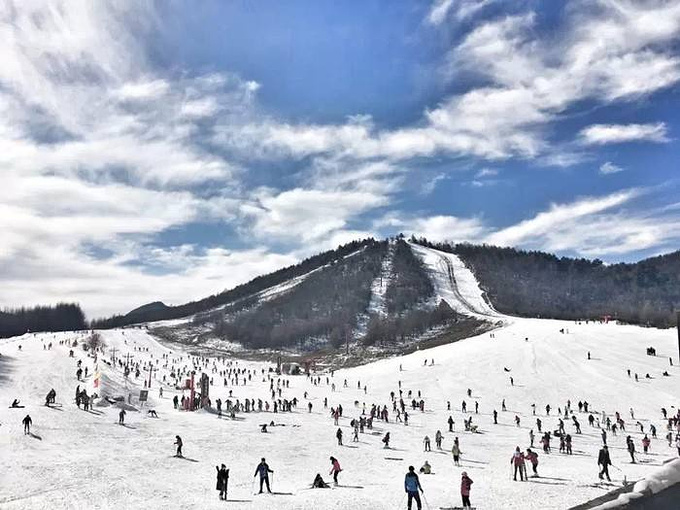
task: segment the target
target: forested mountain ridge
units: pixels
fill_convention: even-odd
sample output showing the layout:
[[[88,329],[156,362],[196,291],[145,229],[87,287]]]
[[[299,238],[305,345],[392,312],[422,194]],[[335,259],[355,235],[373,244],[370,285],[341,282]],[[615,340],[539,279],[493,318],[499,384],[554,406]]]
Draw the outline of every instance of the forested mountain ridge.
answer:
[[[485,245],[433,243],[422,237],[411,242],[458,255],[473,272],[489,300],[498,311],[510,315],[564,319],[598,318],[608,316],[625,322],[664,327],[675,325],[680,303],[680,251],[646,259],[633,263],[621,263],[608,265],[597,259],[593,260],[561,257],[538,251],[529,251]]]
[[[433,286],[422,263],[402,238],[387,241],[373,242],[350,254],[318,268],[298,279],[215,310],[197,314],[185,324],[155,327],[154,331],[170,340],[189,340],[198,344],[217,341],[236,343],[247,349],[274,348],[288,348],[306,351],[329,347],[337,348],[348,343],[359,343],[365,346],[377,345],[389,348],[410,343],[435,327],[444,331],[465,323],[466,331],[480,325],[482,321],[465,321],[446,304],[433,303]]]
[[[259,276],[246,283],[203,299],[176,306],[167,306],[159,302],[152,303],[139,307],[125,315],[120,315],[92,321],[92,327],[105,329],[124,326],[142,322],[149,322],[181,318],[210,310],[223,305],[228,305],[245,298],[324,266],[374,244],[387,243],[370,238],[364,240],[351,242],[329,251],[310,257],[295,265],[287,267],[266,275]]]
[[[38,306],[30,308],[8,309],[0,311],[0,338],[21,335],[28,332],[63,331],[82,330],[87,328],[84,314],[79,305],[71,303],[60,303],[54,306]]]
[[[452,302],[435,289],[435,281],[440,288],[446,271],[425,263],[419,249],[399,237],[385,240],[368,239],[352,242],[207,298],[177,306],[168,306],[160,302],[149,303],[121,316],[93,321],[89,326],[103,329],[144,323],[175,338],[190,338],[198,344],[215,340],[239,344],[244,348],[293,348],[310,349],[322,346],[337,347],[350,341],[369,346],[391,346],[415,341],[436,331],[457,331],[453,336],[475,332],[486,323],[491,325],[496,319],[472,315]],[[484,245],[433,243],[425,239],[411,238],[410,242],[433,250],[435,258],[451,253],[472,272],[488,302],[500,313],[508,315],[565,319],[595,319],[607,316],[625,322],[667,327],[674,325],[680,305],[680,251],[631,263],[605,264],[601,261],[554,256],[547,253]],[[53,307],[0,311],[0,336],[10,336],[32,331],[85,329],[88,325],[78,305],[61,304]],[[167,319],[179,319],[178,324],[159,322]]]

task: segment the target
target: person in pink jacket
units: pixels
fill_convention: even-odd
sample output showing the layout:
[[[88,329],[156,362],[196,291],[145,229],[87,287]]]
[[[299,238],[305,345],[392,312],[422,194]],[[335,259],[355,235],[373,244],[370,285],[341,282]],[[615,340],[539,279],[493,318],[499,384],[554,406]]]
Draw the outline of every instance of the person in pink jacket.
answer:
[[[519,446],[517,446],[512,458],[511,459],[511,465],[514,465],[514,473],[513,480],[517,482],[517,474],[519,470],[519,472],[521,481],[524,481],[525,465],[524,457],[521,451]]]
[[[462,472],[461,483],[461,493],[463,508],[471,509],[472,508],[469,497],[470,495],[471,486],[473,482],[468,476],[466,472]]]
[[[342,471],[338,461],[335,457],[331,456],[330,459],[332,466],[331,470],[329,474],[334,476],[333,477],[334,482],[337,486],[338,482],[338,475],[340,471]]]

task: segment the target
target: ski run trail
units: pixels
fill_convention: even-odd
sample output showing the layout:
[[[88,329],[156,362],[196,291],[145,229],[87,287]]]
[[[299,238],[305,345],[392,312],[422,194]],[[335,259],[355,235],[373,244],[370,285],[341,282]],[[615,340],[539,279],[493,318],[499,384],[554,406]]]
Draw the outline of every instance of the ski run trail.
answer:
[[[272,401],[270,376],[276,389],[279,377],[268,372],[271,364],[232,359],[199,361],[176,346],[163,345],[141,328],[101,331],[107,350],[96,361],[80,348],[86,333],[41,333],[0,340],[0,509],[205,509],[220,508],[275,509],[405,509],[404,476],[410,464],[418,470],[427,459],[434,474],[419,475],[424,491],[423,508],[460,507],[460,477],[463,470],[473,479],[471,502],[478,509],[565,509],[605,493],[613,487],[598,484],[597,454],[601,444],[600,430],[588,424],[588,414],[578,412],[577,401],[587,401],[595,416],[621,414],[627,430],[607,437],[614,468],[609,469],[615,486],[652,475],[665,460],[678,456],[664,438],[667,432],[660,408],[676,414],[680,402],[676,331],[607,324],[503,317],[487,304],[473,277],[457,257],[426,249],[416,250],[435,276],[436,293],[457,309],[499,320],[496,331],[435,348],[319,376],[318,386],[305,376],[281,376],[290,385],[282,389],[282,398],[300,400],[293,412],[240,412],[235,420],[205,410],[193,412],[175,410],[171,399],[184,393],[169,384],[171,368],[204,370],[215,382],[209,389],[212,402],[251,398]],[[570,418],[563,421],[573,440],[573,456],[558,452],[558,439],[551,440],[552,454],[542,453],[535,418],[543,420],[543,430],[553,431],[568,399],[583,431],[577,434]],[[119,408],[115,405],[95,405],[91,413],[75,407],[74,397],[77,383],[92,393],[95,373],[100,373],[100,394],[133,396],[123,426],[117,424]],[[529,429],[535,431],[540,477],[517,483],[510,478],[510,459],[516,446],[529,447]],[[378,420],[353,443],[349,421],[362,415],[362,404],[388,405],[389,423]],[[254,495],[256,465],[263,456],[273,471],[273,494]],[[337,488],[309,489],[316,472],[332,483],[329,456],[335,456],[342,467]],[[121,369],[107,364],[115,347],[118,360],[129,354],[132,363],[140,363],[141,376],[125,379]],[[228,502],[218,500],[215,466],[224,463],[230,470]],[[409,424],[396,423],[389,392],[399,395],[399,380],[409,415]],[[250,371],[253,381],[225,384],[221,372],[229,368]],[[148,402],[141,406],[137,401],[150,361],[155,367]],[[650,453],[643,454],[638,419],[648,433],[650,424],[656,425],[658,439],[652,439]],[[342,404],[343,446],[338,446],[330,408]],[[460,438],[461,467],[454,466],[450,452],[454,437]],[[624,436],[633,436],[639,461],[631,465]],[[89,370],[85,383],[75,379],[77,359]],[[424,412],[411,409],[409,393],[426,401]],[[174,457],[175,434],[184,440],[184,458]],[[33,418],[32,435],[24,435],[21,421],[27,413]],[[54,387],[57,406],[44,407],[45,394]],[[465,432],[462,421],[470,415],[479,432]],[[80,340],[72,359],[65,341]],[[423,452],[423,437],[432,439],[432,452]],[[436,430],[443,433],[443,450],[435,446]],[[278,425],[261,434],[259,425],[273,421]],[[390,431],[390,449],[384,449],[380,439]],[[25,409],[8,408],[14,398],[20,399]],[[654,346],[658,356],[646,356],[646,346]],[[455,420],[455,432],[448,432],[448,416]],[[498,410],[498,425],[492,419],[493,410]],[[158,418],[149,417],[148,409],[158,412]],[[553,407],[546,417],[545,404]],[[504,398],[508,411],[500,410]],[[468,412],[460,410],[465,399]],[[670,355],[677,361],[669,367]]]

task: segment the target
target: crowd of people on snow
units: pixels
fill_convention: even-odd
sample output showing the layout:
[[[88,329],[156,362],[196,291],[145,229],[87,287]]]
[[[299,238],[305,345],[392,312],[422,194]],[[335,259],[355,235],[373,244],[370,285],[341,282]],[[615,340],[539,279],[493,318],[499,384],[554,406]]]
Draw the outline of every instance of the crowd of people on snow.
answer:
[[[283,377],[278,370],[246,368],[223,356],[211,357],[184,355],[172,356],[172,352],[156,356],[147,348],[134,345],[130,354],[110,359],[107,364],[122,371],[125,378],[138,378],[145,372],[143,388],[150,387],[152,375],[160,368],[165,372],[159,381],[159,398],[163,398],[163,387],[183,392],[172,397],[173,407],[179,411],[202,408],[215,409],[219,419],[225,414],[234,419],[237,414],[261,412],[288,413],[295,411],[301,401],[297,396],[289,396],[290,378]],[[608,443],[610,437],[626,431],[627,424],[619,410],[610,415],[603,411],[595,412],[587,400],[579,400],[574,409],[569,398],[563,406],[558,406],[556,414],[550,403],[545,405],[545,417],[536,416],[536,403],[531,404],[531,414],[536,417],[535,427],[541,436],[539,442],[545,455],[552,454],[551,440],[559,441],[559,453],[573,455],[574,435],[565,428],[570,424],[576,437],[583,435],[579,416],[583,415],[589,427],[599,429],[602,445],[598,454],[599,478],[610,480],[609,468],[612,464]],[[407,426],[412,413],[423,413],[435,404],[426,401],[420,390],[402,388],[402,380],[398,380],[387,401],[363,402],[354,400],[355,416],[348,417],[353,442],[359,442],[359,435],[374,429],[374,422]],[[337,390],[334,371],[324,375],[306,374],[307,383],[315,387],[326,386],[331,391],[323,399],[323,407],[337,428],[335,434],[338,446],[343,446],[343,428],[339,425],[345,411],[341,404],[328,406]],[[534,449],[535,437],[534,428],[529,428],[529,447],[524,450],[517,445],[510,460],[513,481],[528,479],[527,465],[531,465],[533,477],[538,477],[539,456]],[[212,400],[199,394],[190,397],[184,394],[188,379],[196,375],[209,374],[208,385],[213,386],[216,378],[228,392],[228,398]],[[75,373],[78,384],[75,391],[75,405],[88,411],[97,394],[88,395],[81,385],[93,372],[78,359]],[[468,409],[468,401],[463,399],[460,406],[465,432],[478,433],[480,424],[472,422],[479,419],[479,401],[468,387],[465,398],[474,400],[474,409]],[[420,510],[423,488],[413,466],[409,466],[404,482],[408,509],[415,503]],[[660,410],[666,423],[668,447],[675,446],[680,457],[680,409],[672,416],[665,407]],[[629,411],[631,421],[643,436],[639,444],[646,455],[652,447],[652,440],[657,438],[656,424],[648,424],[648,432],[631,407]],[[257,398],[237,398],[232,395],[235,388],[251,385],[255,377],[268,386],[268,396]],[[270,477],[273,473],[263,457],[255,472],[260,482],[259,492],[271,492]],[[217,488],[220,498],[226,501],[230,472],[223,463],[217,470]],[[460,491],[463,507],[469,508],[472,482],[466,472],[462,472]],[[450,451],[454,466],[460,467],[462,454],[459,437],[455,435]],[[337,486],[342,469],[337,458],[331,455],[329,475]],[[632,464],[637,462],[637,450],[632,435],[628,434],[624,442]],[[311,485],[314,489],[330,487],[318,472]],[[442,451],[444,436],[440,429],[434,433],[435,448]],[[45,397],[45,406],[56,405],[56,391],[52,388]],[[182,457],[183,440],[178,434],[175,438],[176,456]],[[22,421],[25,434],[30,434],[32,419],[28,413]],[[424,452],[432,452],[431,436],[425,435],[422,440]],[[434,474],[427,459],[418,472],[424,475]],[[455,433],[455,420],[450,413],[446,423],[449,433]],[[384,449],[390,449],[390,431],[386,431],[381,440]],[[126,409],[121,407],[118,414],[118,424],[125,425]],[[302,400],[307,400],[306,411],[312,413],[313,405],[306,390]],[[368,386],[357,381],[356,390],[368,396]],[[544,421],[555,420],[555,429],[543,431]],[[521,416],[513,411],[515,427],[521,428]],[[499,412],[492,409],[493,425],[499,424]],[[500,404],[501,412],[508,412],[505,397]],[[423,367],[434,366],[434,359],[425,359]],[[10,408],[24,407],[15,398]],[[342,389],[350,388],[349,380],[343,379]],[[261,424],[261,432],[268,432],[267,424]],[[451,401],[446,401],[446,410],[451,412]],[[157,417],[155,410],[151,409],[148,415]],[[510,386],[515,387],[514,377],[510,377]],[[68,342],[68,347],[77,346],[76,342]],[[69,357],[74,358],[73,350],[69,350]],[[277,426],[273,420],[268,426]],[[586,359],[592,359],[589,351]]]

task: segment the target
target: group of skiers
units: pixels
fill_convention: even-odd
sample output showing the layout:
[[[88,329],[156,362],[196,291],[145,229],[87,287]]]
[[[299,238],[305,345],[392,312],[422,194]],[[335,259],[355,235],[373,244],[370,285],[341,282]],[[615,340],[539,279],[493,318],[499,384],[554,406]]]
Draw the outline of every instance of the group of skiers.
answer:
[[[410,399],[409,406],[411,410],[425,412],[426,401],[418,390],[416,400],[413,390],[402,391],[400,380],[398,394],[390,393],[392,410],[395,414],[395,421],[408,425],[407,401],[403,397]],[[510,460],[512,477],[516,481],[519,473],[519,481],[527,480],[527,465],[531,463],[533,476],[538,476],[538,455],[533,449],[534,437],[533,428],[530,432],[531,447],[524,452],[518,445]],[[572,436],[564,430],[568,415],[577,435],[581,433],[581,427],[576,415],[571,412],[571,402],[567,400],[567,406],[557,408],[557,429],[552,434],[560,440],[560,452],[572,455]],[[389,423],[388,405],[374,404],[368,409],[363,405],[361,416],[351,420],[350,425],[354,433],[354,440],[358,442],[358,433],[364,431],[364,427],[371,428],[374,418]],[[262,382],[268,381],[275,411],[279,409],[290,411],[297,406],[297,398],[282,399],[282,392],[290,387],[290,382],[267,375],[262,369]],[[422,508],[421,497],[423,489],[413,466],[409,466],[404,482],[408,509],[412,507],[414,500],[418,509]],[[212,370],[222,376],[233,385],[246,385],[258,372],[234,367],[220,371],[213,365]],[[599,478],[610,480],[608,467],[612,465],[607,445],[605,428],[601,428],[603,446],[598,455]],[[270,476],[273,481],[273,473],[263,457],[255,470],[255,477],[259,477],[259,492],[271,492]],[[257,407],[254,399],[246,399],[245,404],[237,400],[235,405],[227,400],[229,412],[251,411],[269,409],[269,402],[258,399]],[[223,463],[220,467],[216,466],[217,476],[216,488],[219,492],[220,499],[226,500],[230,472]],[[460,492],[464,508],[470,508],[470,493],[472,481],[464,471],[461,475]],[[603,426],[614,434],[619,430],[625,430],[625,422],[617,411],[614,422],[602,413]],[[329,472],[335,485],[342,470],[336,457],[330,456],[331,468]],[[451,448],[454,465],[459,467],[462,454],[458,437],[456,437]],[[667,437],[670,447],[673,437],[670,426],[680,428],[680,415],[668,418],[669,430]],[[544,453],[550,453],[551,431],[546,431],[541,440]],[[331,408],[331,414],[337,426],[343,413],[342,404]],[[626,443],[632,462],[636,462],[635,456],[636,452],[632,436],[627,436]],[[591,412],[586,420],[591,427],[600,427],[600,417]],[[82,402],[87,407],[87,394],[76,388],[76,403]],[[318,473],[311,486],[316,488],[329,487]],[[442,448],[443,434],[438,429],[434,437],[437,450]],[[651,446],[651,439],[645,433],[641,444],[646,454]],[[588,401],[578,401],[578,412],[589,412]],[[31,417],[27,414],[23,421],[25,434],[30,433]],[[343,445],[343,428],[336,428],[336,438],[339,446]],[[465,430],[473,432],[472,417],[471,413],[465,420]],[[176,435],[177,457],[182,457],[182,439]],[[419,473],[432,474],[432,467],[426,460]],[[57,393],[52,389],[46,398],[46,406],[54,402]],[[386,431],[382,439],[385,449],[390,447],[390,432]],[[430,435],[423,438],[424,451],[431,451]],[[447,420],[449,433],[454,431],[455,422],[451,414]],[[208,361],[196,358],[194,366],[208,367]],[[119,423],[123,426],[126,413],[125,409],[119,409]],[[186,368],[176,370],[175,379],[187,373]],[[680,456],[680,432],[674,439]],[[468,413],[467,402],[463,399],[461,407],[463,413]],[[493,423],[498,424],[498,411],[493,409]],[[650,431],[652,438],[656,438],[656,428],[651,424]],[[80,380],[83,371],[79,360],[77,376]],[[546,416],[550,416],[552,409],[550,405],[545,405]],[[367,393],[367,387],[357,383],[357,389]],[[322,383],[322,377],[312,379],[315,386]],[[479,414],[479,403],[474,401],[474,413]],[[515,414],[515,425],[520,427],[520,416]],[[504,398],[501,404],[502,411],[507,411],[506,403]],[[541,432],[542,421],[537,417],[537,428]],[[179,408],[178,396],[174,395],[175,408]],[[323,398],[324,408],[328,408],[328,398]],[[308,412],[312,413],[312,405],[309,401],[307,405]],[[344,380],[343,388],[349,388],[348,381]],[[472,399],[472,390],[468,388],[467,395]],[[326,376],[326,384],[335,386]],[[221,400],[217,399],[218,408],[221,412]],[[532,404],[533,414],[536,415],[536,405]],[[360,408],[358,399],[354,406]],[[629,415],[634,419],[632,408]],[[452,408],[447,401],[447,410]],[[309,398],[305,391],[304,399]],[[665,419],[667,410],[663,409]]]

